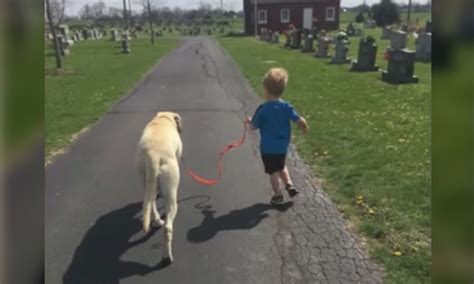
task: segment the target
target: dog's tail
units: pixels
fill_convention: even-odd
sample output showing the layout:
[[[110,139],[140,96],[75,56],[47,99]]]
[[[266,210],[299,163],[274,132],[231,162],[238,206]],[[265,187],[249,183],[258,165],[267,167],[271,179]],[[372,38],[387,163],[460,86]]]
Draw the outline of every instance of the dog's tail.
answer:
[[[146,234],[149,230],[151,222],[151,217],[152,213],[153,203],[155,200],[157,193],[159,169],[155,169],[152,162],[148,158],[145,167],[145,193],[143,205],[143,229]]]

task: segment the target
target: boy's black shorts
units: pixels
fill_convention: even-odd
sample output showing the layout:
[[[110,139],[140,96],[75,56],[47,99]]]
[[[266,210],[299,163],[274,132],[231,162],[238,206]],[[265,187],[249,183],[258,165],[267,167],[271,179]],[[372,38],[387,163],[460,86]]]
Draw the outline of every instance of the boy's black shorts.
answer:
[[[286,154],[264,154],[262,153],[261,155],[265,170],[265,173],[270,174],[272,174],[276,172],[284,170],[286,158]]]

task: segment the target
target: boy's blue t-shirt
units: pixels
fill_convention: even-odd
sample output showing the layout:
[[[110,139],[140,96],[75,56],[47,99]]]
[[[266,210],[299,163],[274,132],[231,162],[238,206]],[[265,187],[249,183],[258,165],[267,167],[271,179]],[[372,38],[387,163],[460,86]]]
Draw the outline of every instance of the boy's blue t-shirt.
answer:
[[[268,101],[261,105],[260,105],[252,119],[252,123],[254,127],[260,130],[261,139],[260,146],[261,153],[266,154],[286,154],[290,142],[291,132],[290,120],[296,122],[300,117],[296,112],[291,104],[281,99],[274,101]]]

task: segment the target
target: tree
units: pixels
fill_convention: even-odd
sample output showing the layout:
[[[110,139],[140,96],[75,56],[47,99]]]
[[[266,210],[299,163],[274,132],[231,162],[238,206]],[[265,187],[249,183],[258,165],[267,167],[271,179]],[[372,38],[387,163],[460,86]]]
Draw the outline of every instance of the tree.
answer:
[[[65,4],[66,6],[65,0],[49,0],[49,3],[52,20],[55,25],[57,25],[61,24],[65,16]]]
[[[86,20],[96,20],[101,18],[105,16],[106,14],[107,9],[106,5],[102,2],[98,2],[91,5],[87,4],[83,6],[79,12],[81,19]]]
[[[364,22],[365,18],[363,13],[361,12],[360,11],[356,17],[355,16],[355,21],[356,23],[360,23]]]
[[[62,60],[60,52],[59,41],[57,37],[56,30],[56,26],[60,24],[64,17],[65,4],[65,0],[45,0],[46,10],[46,14],[50,30],[53,35],[53,44],[55,52],[56,64],[57,69],[62,69]]]
[[[399,7],[390,0],[383,0],[378,4],[374,4],[371,8],[371,17],[375,20],[377,25],[382,26],[390,25],[396,23],[400,18]]]
[[[151,0],[143,0],[143,5],[144,9],[146,12],[148,19],[150,31],[150,39],[152,46],[154,43],[154,33],[152,17],[152,7]]]
[[[93,18],[92,13],[91,5],[87,4],[83,6],[79,12],[79,15],[81,19],[86,20],[91,19]]]

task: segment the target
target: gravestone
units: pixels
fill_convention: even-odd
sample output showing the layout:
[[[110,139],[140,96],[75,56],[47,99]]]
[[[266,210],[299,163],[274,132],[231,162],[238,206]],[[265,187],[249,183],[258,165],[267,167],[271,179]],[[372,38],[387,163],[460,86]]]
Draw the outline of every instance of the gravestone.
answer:
[[[272,36],[272,43],[276,44],[279,43],[279,35],[278,31],[277,31],[273,33]]]
[[[87,40],[88,38],[88,30],[87,29],[83,29],[82,31],[82,35],[83,39]]]
[[[71,39],[67,39],[69,40],[65,40],[64,43],[67,48],[72,47],[74,45],[74,41]]]
[[[291,37],[292,39],[291,34],[292,32],[291,31],[287,31],[285,34],[285,42],[284,47],[286,48],[290,48],[291,42]]]
[[[65,56],[69,54],[70,52],[66,43],[65,39],[62,34],[58,34],[60,35],[57,35],[58,45],[59,43],[60,54],[63,56]]]
[[[318,42],[317,47],[318,45],[317,53],[316,51],[315,57],[320,58],[326,58],[330,57],[328,54],[328,50],[329,50],[332,39],[328,37],[318,37]]]
[[[82,33],[78,32],[80,31],[75,31],[75,33],[74,33],[76,37],[77,41],[81,41],[83,38],[82,37]]]
[[[416,54],[415,58],[417,61],[426,62],[430,62],[431,60],[431,50],[432,46],[431,33],[423,33],[419,34],[416,40]]]
[[[295,49],[299,49],[301,46],[301,39],[302,31],[300,30],[295,30],[292,34],[292,38],[290,48]]]
[[[129,54],[131,51],[129,46],[128,41],[129,36],[127,31],[124,31],[122,34],[122,53],[124,53]]]
[[[328,55],[328,51],[330,47],[332,40],[331,38],[326,36],[326,34],[324,30],[322,30],[318,35],[317,41],[318,41],[317,45],[318,47],[315,57],[320,58],[326,58],[331,57]]]
[[[346,32],[347,36],[354,36],[355,34],[355,28],[352,22],[348,24],[346,28]]]
[[[416,83],[420,82],[418,76],[414,76],[415,56],[415,52],[410,50],[404,49],[392,49],[388,51],[388,70],[382,72],[382,80],[389,83],[393,84]]]
[[[259,40],[264,41],[265,39],[265,33],[266,29],[262,28],[260,31],[259,36]]]
[[[352,62],[351,71],[362,72],[378,71],[378,66],[375,64],[376,60],[377,50],[377,46],[374,38],[368,36],[360,40],[358,55],[358,58]]]
[[[364,26],[366,28],[370,28],[368,29],[374,28],[376,27],[376,23],[375,20],[371,19],[369,19],[365,21]]]
[[[348,48],[349,41],[347,40],[347,36],[344,32],[340,32],[336,37],[334,41],[335,47],[335,52],[333,57],[331,63],[336,64],[345,64],[350,62],[350,58],[347,58]]]
[[[392,30],[392,27],[386,26],[385,26],[382,31],[382,34],[381,39],[387,40],[385,39],[390,39],[391,34]]]
[[[270,30],[266,30],[264,36],[264,40],[268,42],[271,42],[272,38],[272,31]]]
[[[399,30],[394,30],[396,31],[392,31],[390,37],[390,46],[389,48],[397,50],[399,49],[403,49],[406,47],[407,39],[407,33],[403,31]]]
[[[111,37],[111,41],[117,41],[119,40],[118,33],[117,29],[113,28],[115,29],[111,29],[111,33],[110,31]]]
[[[425,32],[428,33],[432,33],[432,24],[430,20],[429,19],[426,23],[425,28]]]
[[[63,37],[64,40],[67,40],[71,39],[69,37],[69,29],[68,25],[65,25],[63,24],[58,26],[58,29],[60,33]]]
[[[305,38],[304,40],[303,49],[302,47],[302,52],[314,52],[313,43],[313,35],[310,33],[308,33]]]

